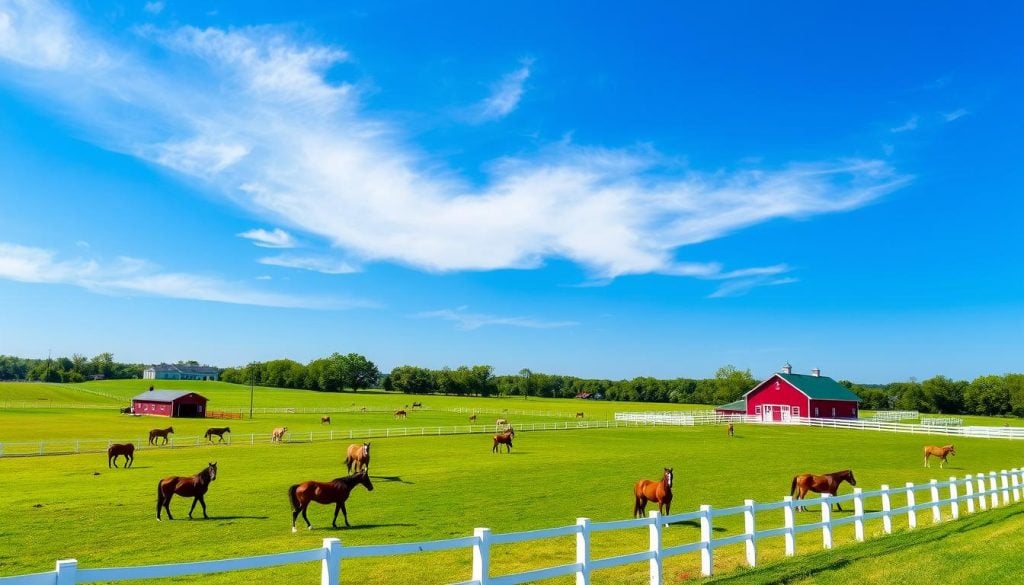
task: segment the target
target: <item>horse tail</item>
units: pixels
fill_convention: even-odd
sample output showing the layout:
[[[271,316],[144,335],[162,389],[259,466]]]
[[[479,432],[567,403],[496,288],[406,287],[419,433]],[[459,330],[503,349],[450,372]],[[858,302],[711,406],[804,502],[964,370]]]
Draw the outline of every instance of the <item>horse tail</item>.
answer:
[[[163,503],[162,484],[162,480],[159,480],[157,487],[157,504],[156,508],[158,520],[160,515],[160,511]]]
[[[792,480],[791,487],[789,494],[792,495],[796,492],[796,488],[797,480],[798,476],[794,476]]]
[[[293,512],[299,510],[301,506],[300,505],[296,494],[299,484],[295,484],[290,487],[288,493]]]

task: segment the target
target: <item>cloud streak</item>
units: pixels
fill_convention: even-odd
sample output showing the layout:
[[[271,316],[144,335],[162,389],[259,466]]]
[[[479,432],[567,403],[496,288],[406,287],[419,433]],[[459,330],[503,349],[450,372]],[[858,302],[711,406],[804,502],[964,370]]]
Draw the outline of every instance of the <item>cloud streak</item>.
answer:
[[[490,121],[506,117],[516,109],[524,93],[524,84],[530,76],[532,61],[526,60],[520,68],[513,72],[507,74],[498,82],[491,87],[491,94],[482,102],[474,108],[474,118],[479,122]]]
[[[272,248],[294,248],[297,244],[294,238],[287,232],[277,227],[270,231],[260,228],[244,231],[237,236],[250,240],[255,245],[259,247]]]
[[[144,260],[126,257],[121,257],[112,262],[104,263],[90,259],[59,260],[55,252],[40,248],[0,242],[0,278],[19,282],[70,285],[101,294],[124,295],[142,294],[148,296],[283,308],[338,309],[376,306],[371,302],[355,299],[285,295],[251,289],[246,284],[226,281],[216,277],[178,272],[166,272]]]
[[[550,321],[529,317],[515,316],[511,317],[468,312],[468,307],[463,306],[455,309],[444,309],[418,313],[415,317],[438,319],[454,322],[459,330],[475,330],[487,326],[506,326],[537,329],[548,329],[572,327],[580,323],[573,321]]]
[[[187,26],[171,30],[142,27],[137,38],[144,50],[99,39],[66,11],[41,1],[2,10],[5,25],[0,28],[0,59],[14,64],[18,79],[45,102],[91,132],[93,141],[196,179],[252,213],[326,241],[355,265],[384,261],[433,272],[539,268],[550,260],[567,260],[580,265],[595,282],[624,275],[653,273],[714,279],[740,278],[744,270],[772,270],[776,267],[727,269],[716,263],[689,262],[679,257],[686,246],[727,236],[747,227],[780,218],[805,218],[863,207],[910,181],[882,161],[857,159],[791,163],[778,168],[740,171],[682,172],[653,148],[605,148],[563,143],[548,145],[531,154],[490,161],[485,181],[474,182],[429,160],[400,138],[401,128],[366,111],[353,83],[328,83],[324,71],[350,58],[342,48],[303,44],[277,28],[199,29]],[[482,111],[505,116],[518,105],[531,68],[528,62],[498,83]],[[261,259],[263,263],[317,270],[296,258]],[[147,62],[146,51],[160,51],[160,65]],[[43,58],[28,59],[35,49]]]

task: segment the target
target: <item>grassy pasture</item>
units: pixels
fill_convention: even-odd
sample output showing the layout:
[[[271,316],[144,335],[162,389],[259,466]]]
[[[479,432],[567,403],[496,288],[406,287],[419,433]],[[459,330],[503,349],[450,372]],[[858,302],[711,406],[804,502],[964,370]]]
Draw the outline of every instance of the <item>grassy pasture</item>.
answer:
[[[308,479],[328,480],[344,474],[344,441],[274,445],[267,443],[137,451],[134,469],[107,469],[104,454],[0,459],[0,576],[52,569],[56,558],[77,558],[83,567],[136,565],[224,558],[314,548],[329,535],[348,545],[422,541],[467,536],[479,525],[500,533],[564,526],[584,516],[600,522],[630,517],[632,484],[639,478],[657,479],[663,466],[676,468],[674,512],[695,510],[702,504],[724,507],[741,504],[744,498],[773,502],[786,495],[793,474],[853,468],[861,487],[871,491],[884,482],[894,486],[1024,465],[1018,442],[966,438],[956,442],[958,454],[945,470],[921,468],[921,445],[941,438],[828,429],[737,425],[737,437],[729,439],[723,427],[601,429],[518,433],[512,454],[492,455],[489,435],[374,439],[371,474],[376,489],[371,494],[359,487],[347,505],[352,529],[332,530],[329,525],[333,507],[313,505],[309,514],[315,530],[291,534],[287,486]],[[432,410],[411,412],[408,421],[396,421],[390,413],[332,413],[333,428],[466,424],[463,416],[444,408],[503,408],[572,413],[585,409],[589,418],[610,418],[615,410],[668,410],[682,406],[511,399],[484,399],[363,393],[333,395],[256,388],[270,406],[322,405],[326,402],[394,408],[418,399]],[[258,415],[255,421],[191,421],[122,416],[107,410],[0,410],[0,441],[69,437],[86,438],[131,437],[155,427],[174,423],[179,435],[199,435],[208,426],[230,425],[237,435],[284,425],[297,432],[323,429],[314,415]],[[893,576],[859,551],[872,550],[900,561],[915,554],[892,545],[903,539],[932,543],[921,529],[909,534],[804,557],[804,553],[820,550],[820,533],[798,536],[798,559],[724,577],[749,582],[809,582],[834,573],[840,583],[864,576]],[[469,579],[471,554],[469,550],[383,559],[362,559],[344,562],[342,582],[393,583],[440,583]],[[191,475],[216,459],[221,473],[207,496],[210,520],[187,520],[189,501],[175,497],[171,505],[176,521],[155,521],[155,490],[158,479],[168,475]],[[494,575],[571,562],[575,555],[572,538],[499,546],[492,553]],[[1022,525],[1021,516],[993,511],[934,529],[948,531],[953,546],[991,552],[977,537],[956,537],[960,527],[1001,532]],[[594,558],[646,549],[646,530],[595,534]],[[320,567],[312,564],[259,571],[259,582],[316,582]],[[665,575],[669,583],[694,577],[700,573],[696,554],[666,560]],[[597,583],[644,583],[645,565],[595,572]],[[716,572],[722,574],[743,565],[741,544],[716,550]],[[220,402],[233,393],[248,403],[248,387],[206,387],[188,386]],[[685,524],[666,529],[667,546],[698,539],[698,526]],[[761,563],[782,559],[781,537],[759,542]],[[716,519],[717,538],[742,531],[742,517]],[[204,577],[213,584],[250,582],[257,575],[243,572]],[[760,527],[781,526],[781,515],[758,515]],[[852,527],[844,527],[835,534],[837,545],[852,542]],[[869,538],[881,533],[880,520],[867,524]],[[821,519],[815,510],[797,517],[802,523]],[[922,511],[918,526],[929,526],[931,517]],[[879,501],[867,501],[868,511],[881,509]],[[897,530],[906,526],[905,517],[894,521]],[[866,559],[849,565],[835,559]],[[895,496],[893,507],[905,504]]]

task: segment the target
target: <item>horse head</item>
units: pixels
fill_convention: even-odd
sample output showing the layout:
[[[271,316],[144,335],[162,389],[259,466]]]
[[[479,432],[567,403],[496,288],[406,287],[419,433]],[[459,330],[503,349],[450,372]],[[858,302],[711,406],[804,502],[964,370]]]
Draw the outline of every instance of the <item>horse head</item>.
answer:
[[[951,444],[947,446],[948,448],[948,454],[951,455],[956,455],[956,452],[954,447],[953,444]]]
[[[673,468],[664,468],[664,479],[668,487],[671,488],[673,484]]]
[[[849,482],[851,486],[856,486],[857,484],[856,480],[852,471],[853,470],[846,470],[843,475],[841,479],[845,479]]]
[[[364,443],[363,444],[363,453],[364,457],[368,459],[370,455],[370,442],[366,442]]]
[[[369,491],[373,491],[374,488],[367,471],[362,471],[358,476],[358,483],[362,484]]]
[[[206,470],[209,476],[209,481],[215,480],[217,473],[217,462],[210,462]]]

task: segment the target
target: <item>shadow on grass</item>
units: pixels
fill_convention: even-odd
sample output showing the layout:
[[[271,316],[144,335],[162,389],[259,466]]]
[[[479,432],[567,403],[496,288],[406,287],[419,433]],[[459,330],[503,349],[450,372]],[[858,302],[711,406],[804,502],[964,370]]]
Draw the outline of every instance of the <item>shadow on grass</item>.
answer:
[[[700,525],[699,521],[695,520],[685,521],[675,522],[670,524],[666,524],[666,526],[683,526],[695,528],[699,529]],[[712,526],[712,532],[722,532],[726,531],[726,528],[718,526]]]
[[[399,476],[372,476],[371,474],[370,478],[374,481],[395,482],[407,484],[414,485],[414,482],[404,480]]]
[[[312,531],[330,531],[341,530],[346,531],[363,530],[386,527],[410,527],[415,526],[415,524],[401,523],[389,523],[385,524],[359,524],[346,527],[343,524],[336,528],[329,526],[322,528],[313,527]]]
[[[827,551],[820,551],[804,555],[800,554],[794,558],[777,561],[752,569],[740,569],[728,575],[706,580],[701,583],[748,585],[762,583],[783,584],[798,581],[823,579],[822,573],[840,569],[855,562],[879,562],[887,555],[910,549],[920,548],[924,552],[926,546],[936,545],[948,536],[959,535],[992,526],[1024,515],[1024,510],[1003,508],[929,527],[880,536],[862,543],[854,543]]]

